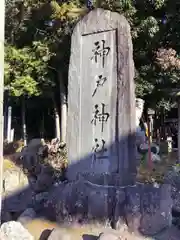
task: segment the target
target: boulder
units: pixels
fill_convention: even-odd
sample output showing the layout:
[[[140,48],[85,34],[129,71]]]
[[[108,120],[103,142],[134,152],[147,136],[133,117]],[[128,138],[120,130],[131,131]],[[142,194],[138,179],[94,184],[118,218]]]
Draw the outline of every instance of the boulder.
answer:
[[[2,224],[0,230],[1,237],[0,239],[5,240],[35,240],[31,234],[21,225],[21,223],[13,221],[11,221]]]
[[[124,207],[124,213],[126,220],[127,223],[130,230],[130,231],[134,232],[138,232],[140,227],[141,213],[141,202],[142,190],[140,186],[138,185],[139,186],[134,185],[136,186],[129,186],[125,188],[126,200]]]
[[[7,217],[8,215],[12,217],[13,215],[19,217],[21,213],[25,211],[29,206],[31,203],[33,195],[32,189],[27,187],[26,187],[11,195],[9,195],[3,199],[2,204],[2,215],[3,221],[7,221],[8,218]],[[12,219],[15,217],[11,218]],[[16,217],[15,218],[16,220]]]
[[[21,152],[21,162],[25,171],[26,171],[30,174],[33,174],[38,175],[34,173],[37,171],[37,174],[40,170],[39,167],[40,163],[39,165],[37,154],[39,149],[43,144],[42,140],[40,139],[32,139],[28,144]]]
[[[174,167],[169,171],[168,171],[164,177],[164,183],[170,184],[172,186],[171,190],[171,194],[173,201],[173,210],[179,212],[180,212],[180,169],[178,167]]]
[[[53,230],[47,229],[43,231],[40,237],[40,240],[48,240],[49,237],[52,232],[52,231]]]
[[[57,229],[59,228],[53,230],[48,238],[48,240],[74,240],[72,234],[69,233],[69,235],[67,231],[63,231],[62,229]]]
[[[54,221],[55,220],[58,222],[64,222],[64,220],[67,220],[67,222],[76,221],[78,221],[82,219],[82,215],[87,215],[87,204],[86,191],[84,181],[79,181],[68,183],[61,183],[56,186],[53,186],[49,192],[49,196],[47,200],[43,205],[42,212],[44,212],[48,218]]]
[[[11,213],[4,209],[4,207],[2,207],[1,216],[1,223],[7,222],[12,220],[12,216]]]
[[[121,237],[116,235],[112,233],[107,233],[109,232],[105,233],[101,233],[98,238],[98,240],[122,240],[122,238]]]
[[[9,194],[16,191],[25,186],[29,183],[28,182],[27,178],[20,169],[16,168],[12,169],[7,169],[3,174],[3,186],[5,194]]]
[[[41,192],[47,191],[53,184],[54,180],[53,175],[54,171],[53,171],[52,167],[48,166],[41,166],[41,168],[40,172],[37,176],[37,178],[33,185],[33,187],[34,191],[38,193]]]
[[[172,212],[171,214],[172,209],[171,186],[166,184],[156,187],[152,184],[139,184],[136,186],[130,186],[125,189],[126,193],[125,214],[126,220],[128,225],[132,231],[139,232],[143,233],[143,234],[151,236],[171,226],[172,218]]]
[[[145,184],[143,187],[143,193],[141,199],[141,216],[140,229],[141,233],[145,234],[146,235],[152,235],[156,234],[166,228],[170,227],[172,222],[172,205],[171,190],[171,186],[167,184],[160,185],[159,187],[154,187],[154,185],[150,184]]]
[[[113,219],[116,199],[116,188],[113,186],[100,185],[94,184],[82,179],[69,183],[62,183],[58,185],[51,188],[47,201],[43,205],[42,212],[46,212],[48,218],[52,220],[56,220],[58,222],[63,222],[66,220],[70,222],[97,222],[103,224],[109,225]],[[124,200],[125,196],[123,195],[122,199]],[[119,201],[123,201],[119,197]],[[55,219],[53,218],[55,215]]]
[[[122,181],[121,176],[117,173],[110,174],[108,173],[104,173],[100,174],[96,173],[92,173],[82,172],[83,173],[79,173],[77,177],[78,181],[80,179],[82,179],[91,183],[103,186],[120,186],[122,185]]]
[[[179,240],[180,238],[180,230],[177,228],[173,226],[170,226],[172,227],[166,229],[158,234],[153,238],[156,240]]]
[[[26,148],[24,148],[25,151],[29,151],[34,150],[32,151],[38,152],[38,149],[44,144],[44,140],[43,139],[35,138],[31,140],[30,140]]]
[[[17,221],[23,224],[24,224],[32,220],[36,217],[36,213],[33,208],[29,208],[25,210],[19,217]]]
[[[41,192],[39,193],[34,193],[31,203],[30,205],[29,203],[29,207],[33,209],[34,209],[34,211],[38,214],[40,211],[42,215],[42,212],[44,212],[44,204],[47,200],[49,197],[49,192]]]
[[[116,190],[115,197],[112,204],[113,210],[112,223],[112,227],[119,230],[120,229],[121,229],[124,224],[124,209],[126,197],[125,192],[125,188],[123,187],[116,187]]]
[[[94,184],[87,181],[85,181],[86,197],[87,195],[88,205],[88,221],[98,221],[99,223],[106,224],[106,226],[113,221],[113,217],[115,205],[116,192],[116,188],[114,186],[100,185]]]

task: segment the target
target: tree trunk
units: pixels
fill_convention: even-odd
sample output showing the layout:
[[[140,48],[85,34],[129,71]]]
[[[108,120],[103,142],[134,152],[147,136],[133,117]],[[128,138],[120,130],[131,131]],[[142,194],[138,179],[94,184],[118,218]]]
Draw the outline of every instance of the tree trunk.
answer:
[[[61,140],[62,142],[66,142],[66,138],[67,122],[67,100],[66,91],[62,75],[59,71],[59,77],[60,91],[60,95],[61,111]]]
[[[60,118],[58,110],[56,105],[55,100],[53,100],[54,104],[54,108],[55,122],[55,138],[58,138],[60,141]]]
[[[42,115],[41,125],[40,132],[40,137],[44,139],[44,129],[45,131],[44,126],[44,112],[43,110]]]
[[[26,113],[25,102],[25,98],[23,95],[22,100],[21,110],[22,112],[21,111],[22,119],[22,133],[24,144],[25,147],[27,144],[27,137],[26,122]]]

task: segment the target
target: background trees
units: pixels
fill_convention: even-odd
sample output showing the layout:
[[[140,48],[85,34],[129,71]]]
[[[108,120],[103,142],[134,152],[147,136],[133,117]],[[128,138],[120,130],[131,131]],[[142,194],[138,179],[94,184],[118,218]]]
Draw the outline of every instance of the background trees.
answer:
[[[20,105],[20,100],[26,99],[28,107],[43,109],[45,115],[50,112],[54,119],[56,131],[51,130],[55,135],[65,141],[66,135],[65,128],[66,130],[67,94],[68,68],[70,52],[70,40],[73,28],[79,18],[88,12],[87,5],[87,1],[75,0],[59,0],[54,1],[40,0],[26,0],[19,2],[8,0],[6,3],[6,54],[5,59],[6,63],[5,80],[6,89],[8,89],[11,102],[15,102]],[[103,1],[97,0],[93,2],[94,7],[101,7],[115,11],[125,15],[131,26],[134,50],[134,57],[136,72],[136,93],[138,97],[143,97],[149,106],[158,109],[170,108],[170,99],[166,89],[179,87],[179,69],[180,65],[178,59],[180,48],[180,27],[179,23],[180,17],[180,3],[176,0],[172,1],[168,0],[105,0]]]

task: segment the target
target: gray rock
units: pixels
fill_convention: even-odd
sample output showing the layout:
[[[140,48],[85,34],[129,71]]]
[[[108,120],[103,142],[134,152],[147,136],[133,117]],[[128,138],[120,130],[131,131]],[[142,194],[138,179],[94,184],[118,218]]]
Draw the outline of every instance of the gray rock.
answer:
[[[90,234],[83,234],[82,237],[83,240],[98,240],[98,237],[96,235]]]
[[[173,205],[173,209],[178,212],[180,213],[180,189],[176,188],[173,187],[172,192]]]
[[[164,183],[171,184],[172,188],[171,190],[171,194],[173,201],[173,210],[178,211],[176,212],[180,212],[180,174],[179,169],[176,169],[175,167],[167,173],[164,178]]]
[[[43,140],[38,138],[35,138],[31,140],[30,141],[26,147],[22,150],[22,153],[24,153],[29,151],[38,152],[39,149],[43,144],[44,143]]]
[[[34,209],[34,211],[38,213],[40,210],[41,214],[43,210],[44,212],[43,207],[44,205],[43,204],[48,200],[49,196],[49,192],[43,192],[37,193],[35,192],[32,199],[30,206],[30,207]]]
[[[44,208],[42,211],[46,213],[50,219],[55,220],[59,222],[69,221],[82,222],[95,222],[99,224],[103,224],[109,225],[113,221],[114,215],[114,210],[116,206],[116,188],[113,186],[107,186],[94,184],[82,179],[75,182],[65,184],[65,183],[60,184],[52,189],[49,193],[48,200],[43,204]],[[122,189],[121,194],[123,196],[118,195],[118,203],[120,207],[121,202],[125,200],[125,195]],[[53,219],[53,216],[56,216],[56,219]],[[120,216],[118,216],[119,221]]]
[[[121,187],[117,187],[116,190],[116,196],[114,201],[115,205],[114,214],[113,218],[114,216],[113,222],[114,226],[113,227],[118,230],[119,229],[123,226],[121,225],[124,224],[124,211],[126,196],[125,192],[125,188]]]
[[[49,195],[49,192],[41,192],[37,194],[35,194],[34,199],[35,202],[38,203],[36,202],[40,203],[45,200],[48,199]]]
[[[105,232],[107,233],[101,233],[98,238],[98,240],[120,240],[123,239],[119,236],[115,235],[116,234]]]
[[[127,223],[130,230],[134,232],[138,232],[140,227],[141,213],[141,202],[142,190],[140,186],[139,185],[137,186],[126,187],[125,190],[126,196],[126,200],[124,208],[124,212]]]
[[[12,221],[2,224],[0,229],[1,235],[1,239],[4,240],[34,240],[33,236],[21,225],[21,223],[13,221]]]
[[[11,213],[6,209],[5,209],[3,204],[2,203],[1,216],[1,223],[7,222],[13,220]]]
[[[160,233],[155,236],[154,236],[153,240],[179,240],[180,238],[180,230],[173,226],[171,227],[166,229]]]
[[[171,226],[172,218],[172,207],[171,190],[171,186],[166,184],[162,185],[159,187],[155,187],[151,184],[138,185],[133,187],[127,187],[126,190],[125,216],[129,227],[132,231],[136,232],[140,232],[146,235],[150,236],[155,234],[161,231],[166,228]]]
[[[106,225],[111,222],[113,217],[115,205],[116,192],[116,188],[113,186],[108,186],[93,184],[87,181],[85,183],[86,194],[88,202],[88,220],[90,221],[92,220],[106,223]]]
[[[119,174],[117,173],[110,173],[112,174],[105,173],[99,174],[93,173],[83,172],[78,175],[77,179],[79,179],[83,178],[85,180],[98,185],[102,185],[115,186],[121,186],[122,184],[122,180]]]
[[[29,204],[31,203],[33,195],[32,189],[30,188],[23,188],[17,192],[3,199],[3,203],[2,208],[3,206],[3,211],[7,212],[20,213],[21,213],[27,209]]]
[[[106,186],[94,184],[82,179],[75,182],[69,183],[63,183],[53,187],[49,194],[48,198],[43,205],[43,209],[42,211],[46,213],[50,219],[60,222],[64,221],[65,219],[68,221],[73,221],[77,222],[82,221],[88,222],[95,221],[102,223],[109,224],[113,219],[114,210],[116,206],[116,188],[113,186]],[[120,200],[120,194],[119,197],[119,202],[125,200],[125,195],[122,190],[122,200]],[[53,219],[53,216],[56,216],[56,219]]]
[[[37,154],[40,147],[43,146],[43,143],[41,139],[32,139],[28,144],[22,151],[20,154],[21,155],[20,160],[21,158],[21,163],[25,172],[27,173],[30,185],[33,187],[35,182],[36,182],[37,176],[40,174],[41,170],[41,165],[39,161],[38,160],[38,156]]]
[[[36,218],[36,212],[33,210],[35,209],[29,208],[25,210],[19,217],[17,221],[21,223],[22,224],[24,224],[30,221],[31,221],[31,220]]]
[[[85,182],[83,181],[75,181],[77,182],[67,183],[63,183],[53,187],[49,193],[49,195],[48,199],[43,205],[43,212],[45,212],[48,218],[56,220],[58,222],[63,222],[64,220],[71,221],[78,221],[82,219],[84,215],[87,215],[87,202],[86,193]]]
[[[150,184],[147,184],[143,186],[143,194],[141,198],[141,219],[140,230],[143,234],[148,235],[152,235],[156,234],[166,228],[170,227],[172,222],[172,205],[171,190],[171,186],[167,184],[162,184],[159,188],[154,186]]]
[[[21,170],[15,168],[13,169],[9,169],[4,172],[3,177],[3,186],[5,194],[9,194],[14,192],[27,185],[28,183],[27,177],[25,176]]]
[[[170,184],[175,187],[179,186],[180,188],[180,172],[176,170],[175,166],[174,168],[171,169],[173,170],[168,171],[164,177],[164,182],[168,184]]]
[[[51,233],[49,237],[48,236],[48,240],[74,240],[72,235],[68,234],[67,232],[62,230],[63,229],[54,229]]]
[[[35,183],[34,184],[33,188],[35,192],[42,192],[46,191],[52,186],[54,181],[53,174],[53,169],[49,166],[42,166],[41,169],[40,173],[37,175],[37,179]]]
[[[48,240],[48,239],[50,235],[53,230],[47,229],[45,229],[41,234],[40,238],[38,239],[43,240]]]

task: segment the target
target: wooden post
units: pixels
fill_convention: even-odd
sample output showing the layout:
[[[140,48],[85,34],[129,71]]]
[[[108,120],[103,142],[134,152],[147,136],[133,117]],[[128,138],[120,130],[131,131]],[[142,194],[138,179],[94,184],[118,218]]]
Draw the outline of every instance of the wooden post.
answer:
[[[155,115],[155,111],[152,109],[148,109],[148,118],[149,126],[150,140],[152,144],[153,132],[153,116]]]
[[[178,106],[178,161],[180,164],[180,99],[179,95],[177,100]]]
[[[151,137],[150,126],[150,122],[148,117],[148,164],[149,170],[152,170],[152,161],[151,146]]]
[[[65,142],[66,144],[66,138],[67,122],[67,100],[65,87],[62,74],[61,72],[58,73],[59,78],[60,90],[60,95],[61,111],[61,142]]]
[[[8,143],[11,142],[11,129],[12,115],[12,108],[10,105],[8,108],[8,113],[7,128],[7,139]]]
[[[4,83],[4,36],[5,12],[5,0],[1,0],[0,3],[0,225],[1,223],[1,211],[2,201],[3,183],[3,176],[2,178],[3,172],[3,101]]]
[[[27,134],[26,119],[26,111],[25,100],[25,96],[22,96],[22,104],[21,109],[22,113],[21,111],[22,119],[22,133],[24,145],[25,147],[27,144]]]

